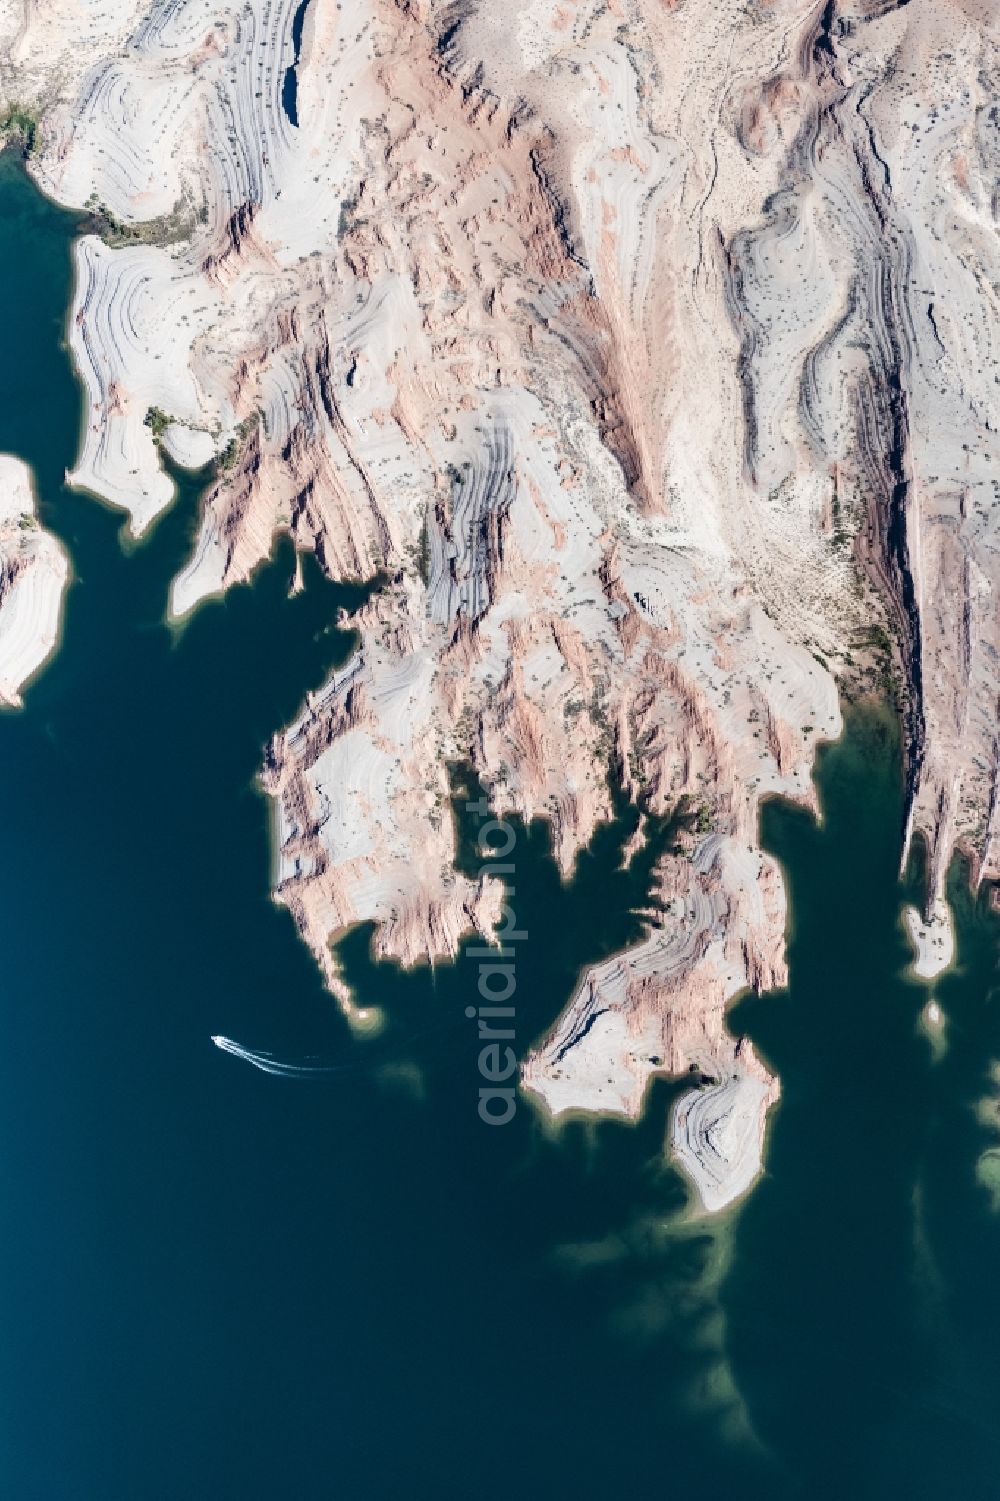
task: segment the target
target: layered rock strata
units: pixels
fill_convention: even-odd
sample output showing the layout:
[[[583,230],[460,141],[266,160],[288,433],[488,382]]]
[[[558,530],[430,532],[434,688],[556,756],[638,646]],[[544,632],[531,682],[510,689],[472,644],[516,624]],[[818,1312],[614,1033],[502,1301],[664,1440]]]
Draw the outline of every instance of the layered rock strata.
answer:
[[[40,115],[32,169],[45,190],[94,216],[78,247],[72,338],[90,412],[75,478],[147,526],[172,496],[158,444],[184,464],[219,459],[193,556],[173,587],[177,615],[250,573],[283,528],[335,578],[387,576],[358,617],[359,651],[269,747],[264,780],[277,805],[281,852],[278,892],[335,987],[331,942],[351,924],[374,921],[378,950],[404,960],[451,955],[470,924],[488,931],[497,896],[456,873],[445,763],[470,758],[498,810],[549,817],[564,872],[609,810],[608,770],[652,813],[691,808],[698,836],[658,865],[655,927],[636,949],[588,972],[556,1028],[525,1063],[524,1083],[556,1113],[583,1107],[636,1114],[651,1075],[695,1070],[718,1083],[674,1112],[675,1144],[709,1205],[741,1191],[758,1160],[762,1118],[776,1085],[724,1025],[725,1004],[740,988],[784,982],[784,902],[778,871],[757,845],[759,799],[774,792],[812,804],[813,749],[840,729],[836,683],[901,682],[907,715],[908,829],[928,839],[934,903],[956,842],[971,853],[977,878],[998,876],[996,377],[997,35],[991,11],[968,0],[738,3],[308,0],[297,21],[290,0],[109,0],[99,8],[54,4],[12,8],[0,22],[3,92]]]

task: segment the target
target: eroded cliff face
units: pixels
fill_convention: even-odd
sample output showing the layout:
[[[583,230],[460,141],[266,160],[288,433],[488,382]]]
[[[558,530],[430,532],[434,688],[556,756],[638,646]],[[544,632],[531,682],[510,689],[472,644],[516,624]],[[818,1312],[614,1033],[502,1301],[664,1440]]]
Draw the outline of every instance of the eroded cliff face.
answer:
[[[378,950],[405,960],[453,954],[463,931],[495,922],[499,894],[456,873],[445,764],[469,757],[499,810],[548,816],[564,871],[609,811],[608,770],[652,813],[696,807],[699,831],[658,866],[657,923],[639,948],[589,972],[552,1036],[528,1059],[523,1080],[555,1112],[578,1107],[637,1113],[650,1074],[698,1069],[718,1081],[711,1099],[676,1112],[677,1147],[708,1203],[724,1203],[750,1181],[774,1081],[723,1026],[724,1005],[740,988],[782,983],[784,902],[778,870],[756,845],[759,799],[774,792],[811,802],[814,745],[840,731],[835,674],[872,682],[893,653],[906,688],[910,823],[930,840],[935,893],[959,838],[984,876],[997,877],[997,516],[994,448],[998,55],[992,8],[933,0],[887,5],[615,0],[615,4],[350,0],[293,0],[107,0],[100,7],[59,2],[0,21],[5,97],[41,112],[32,170],[46,191],[95,215],[80,243],[71,337],[90,403],[76,479],[129,512],[138,532],[171,500],[156,439],[184,463],[220,458],[194,556],[173,587],[175,613],[249,575],[282,527],[334,577],[387,576],[358,617],[359,651],[268,748],[264,781],[277,804],[282,858],[277,889],[346,1008],[329,943],[351,923],[374,920]]]

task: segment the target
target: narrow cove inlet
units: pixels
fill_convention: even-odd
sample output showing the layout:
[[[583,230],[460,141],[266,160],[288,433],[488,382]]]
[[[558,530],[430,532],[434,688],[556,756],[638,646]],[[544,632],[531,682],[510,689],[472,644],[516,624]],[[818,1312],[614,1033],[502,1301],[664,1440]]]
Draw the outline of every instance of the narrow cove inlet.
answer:
[[[10,152],[0,155],[0,453],[27,466],[39,532],[65,564],[56,649],[0,717],[1,1183],[0,1489],[15,1501],[254,1501],[258,1498],[577,1501],[637,1493],[774,1498],[995,1497],[1000,1443],[1000,997],[996,892],[956,856],[946,883],[955,959],[931,979],[916,974],[904,910],[925,911],[929,874],[919,836],[903,875],[905,727],[879,697],[844,702],[842,736],[821,746],[798,799],[763,798],[759,842],[785,893],[788,985],[744,987],[725,1017],[724,1071],[670,1061],[651,1030],[590,1070],[595,1109],[560,1108],[560,1047],[596,973],[578,1040],[606,1037],[607,975],[648,942],[658,961],[700,928],[698,861],[712,832],[708,808],[689,799],[659,814],[640,775],[612,777],[607,812],[570,863],[560,858],[558,816],[500,816],[469,765],[448,760],[455,880],[468,894],[454,955],[403,965],[374,922],[351,924],[329,961],[346,1007],[312,951],[322,914],[296,908],[317,852],[294,826],[297,794],[322,788],[323,716],[345,684],[341,718],[377,739],[349,692],[363,609],[378,615],[378,586],[333,581],[283,533],[251,578],[172,621],[171,585],[191,563],[217,468],[169,469],[175,496],[137,540],[112,508],[70,484],[88,417],[66,341],[79,218],[54,206]],[[733,1088],[746,1113],[710,1109],[704,1131],[747,1170],[713,1215],[698,1155],[671,1154],[672,1121]],[[434,788],[425,799],[429,842],[446,830],[450,808]],[[670,892],[657,875],[664,856],[696,874]]]

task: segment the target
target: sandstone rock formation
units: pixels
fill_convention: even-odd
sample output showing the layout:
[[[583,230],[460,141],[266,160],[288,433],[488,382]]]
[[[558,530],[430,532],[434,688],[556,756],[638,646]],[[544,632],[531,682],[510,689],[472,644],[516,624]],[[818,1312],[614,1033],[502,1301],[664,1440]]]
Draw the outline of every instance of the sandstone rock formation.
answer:
[[[46,191],[93,214],[79,248],[71,340],[90,403],[76,479],[129,512],[138,532],[171,500],[155,437],[182,463],[219,459],[194,556],[173,587],[177,614],[249,574],[283,528],[334,577],[387,576],[358,618],[360,650],[269,747],[264,779],[277,804],[282,851],[278,891],[335,986],[329,942],[353,922],[374,920],[379,951],[404,959],[451,954],[470,924],[488,930],[497,897],[455,873],[445,762],[469,757],[499,810],[548,815],[563,871],[609,811],[608,769],[654,814],[689,801],[701,833],[658,869],[659,924],[636,950],[589,972],[554,1033],[526,1063],[523,1082],[553,1109],[637,1110],[650,1075],[694,1068],[735,1085],[722,1105],[678,1108],[674,1129],[707,1201],[742,1189],[773,1082],[723,1025],[725,1004],[739,988],[782,983],[784,906],[778,870],[756,845],[759,799],[774,792],[811,802],[814,745],[840,731],[836,677],[864,684],[894,669],[905,691],[909,828],[929,841],[934,903],[956,841],[969,849],[977,878],[998,876],[997,506],[994,494],[998,35],[992,8],[972,0],[783,0],[749,5],[720,0],[304,0],[108,0],[100,7],[18,0],[0,19],[0,88],[41,117],[31,169]]]
[[[57,640],[63,593],[68,574],[68,562],[61,546],[37,521],[29,471],[25,465],[10,455],[0,455],[0,703],[15,707],[21,704],[21,689],[49,656]]]

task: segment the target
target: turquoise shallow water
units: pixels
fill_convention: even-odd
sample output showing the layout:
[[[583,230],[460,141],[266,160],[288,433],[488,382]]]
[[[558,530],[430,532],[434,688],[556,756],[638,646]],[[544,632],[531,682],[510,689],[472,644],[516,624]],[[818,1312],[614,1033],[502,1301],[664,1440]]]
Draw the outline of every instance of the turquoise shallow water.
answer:
[[[199,487],[190,479],[145,543],[120,547],[121,518],[61,484],[75,453],[81,401],[62,347],[73,221],[44,203],[9,157],[0,158],[0,446],[34,465],[44,521],[63,538],[74,563],[62,649],[27,692],[25,712],[0,716],[0,1318],[0,1487],[16,1501],[131,1501],[135,1498],[601,1498],[630,1492],[760,1496],[996,1495],[1000,1228],[975,1163],[1000,1136],[975,1113],[1000,1050],[995,922],[955,873],[960,965],[937,988],[948,1017],[947,1050],[938,1062],[917,1021],[927,993],[906,979],[897,869],[902,790],[892,721],[862,712],[819,766],[826,825],[779,804],[765,810],[764,837],[786,865],[793,922],[789,992],[741,1001],[733,1017],[781,1072],[785,1094],[769,1129],[767,1176],[742,1208],[710,1227],[684,1220],[685,1188],[660,1153],[672,1085],[656,1085],[639,1126],[573,1124],[556,1137],[523,1104],[511,1125],[492,1131],[477,1120],[476,1044],[464,1010],[475,998],[475,960],[409,974],[371,963],[364,931],[343,944],[346,974],[389,1023],[377,1040],[352,1040],[284,913],[270,903],[266,806],[254,783],[262,746],[351,644],[330,622],[361,596],[307,571],[307,590],[289,601],[290,550],[176,634],[163,624],[168,583],[190,546]],[[541,826],[517,831],[514,907],[529,936],[518,955],[517,1044],[522,1050],[562,1009],[580,966],[638,936],[649,862],[616,870],[631,818],[625,809],[561,886]],[[216,1032],[289,1061],[327,1062],[338,1071],[300,1081],[271,1077],[213,1048]]]

